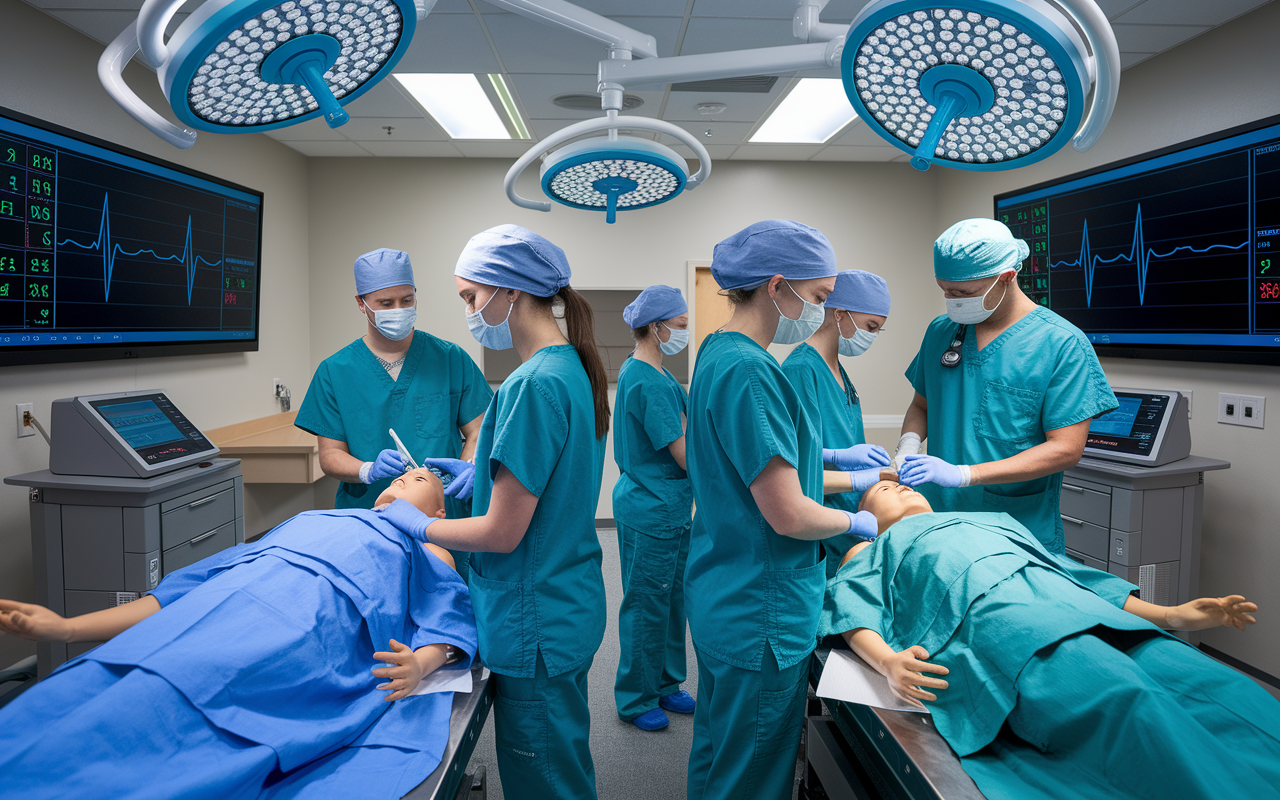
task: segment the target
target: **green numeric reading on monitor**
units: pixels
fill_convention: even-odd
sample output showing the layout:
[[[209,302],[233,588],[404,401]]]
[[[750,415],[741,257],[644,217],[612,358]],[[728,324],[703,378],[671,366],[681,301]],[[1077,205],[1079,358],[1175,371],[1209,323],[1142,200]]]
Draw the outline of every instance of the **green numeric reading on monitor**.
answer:
[[[27,285],[28,290],[27,295],[28,299],[47,299],[51,297],[51,288],[50,283],[30,281]]]
[[[31,178],[31,194],[50,199],[53,195],[53,187],[50,181],[37,178]]]
[[[49,258],[45,257],[36,257],[31,257],[28,265],[30,274],[47,274],[52,271]]]

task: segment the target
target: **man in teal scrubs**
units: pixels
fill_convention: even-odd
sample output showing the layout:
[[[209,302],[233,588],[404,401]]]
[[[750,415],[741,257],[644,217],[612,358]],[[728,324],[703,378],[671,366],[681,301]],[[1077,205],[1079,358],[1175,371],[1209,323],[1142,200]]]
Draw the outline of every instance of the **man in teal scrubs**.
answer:
[[[1246,629],[1258,607],[1240,595],[1199,599],[1174,607],[1151,605],[1132,595],[1138,588],[1122,579],[1051,553],[1024,527],[1004,513],[933,513],[925,497],[907,487],[885,481],[865,492],[862,507],[875,515],[884,533],[872,543],[857,545],[827,589],[820,633],[843,634],[853,649],[888,680],[892,692],[908,702],[927,704],[933,725],[961,759],[962,765],[988,800],[1216,800],[1233,797],[1280,798],[1280,704],[1249,678],[1212,659],[1161,629],[1200,630],[1217,626]]]
[[[934,506],[951,511],[996,511],[1009,513],[1057,554],[1066,551],[1059,509],[1063,471],[1075,465],[1083,454],[1090,419],[1119,407],[1096,356],[1082,332],[1057,314],[1031,301],[1020,289],[1015,277],[1030,249],[1001,223],[990,219],[971,219],[954,224],[934,244],[935,279],[945,295],[948,313],[930,323],[919,352],[905,373],[917,393],[905,416],[896,462],[903,483],[921,490]],[[927,437],[929,455],[918,455],[921,441]]]
[[[383,248],[360,256],[355,262],[356,306],[368,321],[366,334],[319,364],[295,420],[295,425],[318,436],[321,470],[340,481],[334,508],[368,508],[388,485],[408,468],[397,452],[388,430],[394,429],[416,462],[431,457],[472,459],[483,415],[493,394],[474,360],[459,346],[413,328],[416,317],[416,291],[412,267],[407,253]],[[469,481],[446,487],[446,509],[450,518],[469,515]],[[465,551],[453,553],[461,575],[467,576]]]
[[[864,354],[874,342],[887,319],[890,308],[890,298],[886,282],[878,276],[861,270],[845,270],[837,273],[835,288],[825,301],[825,320],[817,332],[788,355],[781,367],[799,394],[807,412],[819,427],[824,451],[865,445],[862,410],[857,391],[837,356],[855,357]],[[883,477],[879,468],[862,472],[843,472],[832,468],[824,472],[824,506],[856,512],[862,491]],[[841,559],[857,540],[846,535],[823,540],[822,545],[826,556],[828,577],[834,575]]]
[[[689,545],[693,495],[685,466],[685,423],[687,393],[663,364],[663,356],[678,354],[688,342],[688,308],[678,288],[659,285],[646,288],[622,313],[637,345],[620,369],[615,397],[614,456],[621,473],[613,488],[613,510],[617,525],[624,593],[619,612],[620,661],[615,682],[615,697],[619,716],[645,730],[658,730],[670,724],[664,710],[692,714],[695,700],[679,687],[686,677],[684,575]]]

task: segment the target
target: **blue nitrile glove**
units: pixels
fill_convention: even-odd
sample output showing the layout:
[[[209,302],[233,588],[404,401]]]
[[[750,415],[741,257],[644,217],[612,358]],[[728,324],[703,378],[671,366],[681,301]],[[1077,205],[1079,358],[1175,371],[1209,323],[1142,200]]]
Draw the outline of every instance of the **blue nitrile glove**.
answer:
[[[853,471],[848,473],[851,479],[853,492],[865,492],[882,479],[880,476],[882,468],[876,467],[874,468]]]
[[[852,447],[839,449],[823,449],[822,456],[824,462],[830,464],[843,471],[853,471],[876,467],[885,467],[891,465],[891,458],[885,449],[877,445],[861,444]]]
[[[448,458],[427,458],[422,460],[422,467],[432,466],[453,476],[454,480],[444,491],[444,495],[464,501],[471,499],[475,478],[475,464],[460,459]]]
[[[391,504],[377,511],[395,527],[415,539],[423,543],[429,542],[426,532],[428,527],[439,518],[428,516],[407,500],[397,498]]]
[[[848,512],[847,510],[843,512],[849,517],[850,527],[845,533],[859,539],[869,541],[873,540],[879,535],[878,522],[875,516],[869,511]]]
[[[903,469],[899,472],[899,482],[912,488],[925,483],[932,483],[945,488],[958,488],[968,486],[970,479],[969,467],[951,464],[937,457],[917,454],[905,456]]]
[[[379,453],[376,460],[371,463],[365,482],[370,484],[381,479],[400,477],[409,467],[396,449],[385,449]]]

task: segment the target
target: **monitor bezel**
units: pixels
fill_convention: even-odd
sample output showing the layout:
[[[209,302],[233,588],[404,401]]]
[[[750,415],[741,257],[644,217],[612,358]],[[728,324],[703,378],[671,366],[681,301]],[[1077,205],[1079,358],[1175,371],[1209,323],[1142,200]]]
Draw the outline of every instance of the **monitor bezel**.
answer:
[[[1091,342],[1098,357],[1227,363],[1272,366],[1280,366],[1280,344],[1273,348],[1265,348],[1236,345],[1206,345],[1196,346],[1145,344],[1140,345]],[[1112,162],[1096,167],[994,195],[992,208],[993,218],[998,219],[999,205],[1002,199],[1051,188],[1058,185],[1226,139],[1268,127],[1280,125],[1280,113],[1247,123]]]
[[[1174,390],[1148,390],[1123,387],[1112,387],[1112,392],[1117,398],[1123,395],[1144,397],[1153,396],[1163,396],[1169,399],[1153,443],[1152,449],[1147,455],[1131,454],[1091,447],[1088,443],[1086,433],[1086,444],[1083,455],[1110,461],[1121,461],[1138,464],[1154,463],[1159,455],[1171,421],[1180,403],[1182,392]]]
[[[122,155],[257,196],[259,200],[260,216],[255,273],[255,292],[253,337],[233,340],[208,342],[141,343],[59,346],[37,345],[18,345],[0,348],[0,368],[8,366],[24,366],[110,360],[197,355],[258,351],[261,336],[260,319],[262,300],[262,255],[265,205],[264,192],[125,147],[0,105],[0,116]]]
[[[197,428],[209,448],[155,464],[148,464],[136,449],[132,447],[98,409],[93,403],[111,404],[147,400],[163,399],[168,404],[173,405],[162,390],[142,390],[125,392],[73,397],[74,402],[97,422],[96,427],[109,436],[115,450],[132,458],[136,467],[140,466],[147,475],[158,475],[212,459],[220,453],[220,448],[201,430]],[[182,414],[183,418],[190,422],[186,415]]]

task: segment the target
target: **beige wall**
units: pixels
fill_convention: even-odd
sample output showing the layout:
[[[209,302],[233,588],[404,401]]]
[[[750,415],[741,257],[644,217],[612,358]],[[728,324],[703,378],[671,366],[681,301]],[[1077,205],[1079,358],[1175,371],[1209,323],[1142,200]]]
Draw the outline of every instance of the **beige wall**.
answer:
[[[17,0],[0,0],[0,91],[0,105],[166,159],[264,192],[263,303],[261,350],[256,353],[0,368],[0,418],[9,423],[0,437],[0,475],[5,476],[47,468],[49,448],[39,436],[16,440],[13,433],[14,403],[31,402],[46,428],[51,401],[66,396],[162,387],[200,427],[212,428],[276,412],[270,381],[277,376],[299,393],[310,377],[307,240],[306,158],[265,136],[221,137],[202,134],[193,150],[179,151],[160,141],[127,117],[107,96],[95,78],[100,45]],[[0,486],[0,597],[30,600],[32,576],[27,493],[18,487]],[[314,505],[312,488],[246,493],[249,531]],[[164,108],[154,73],[134,65],[128,72],[129,81],[147,101]],[[0,669],[34,652],[34,645],[0,635]]]
[[[1085,154],[1068,148],[1041,164],[1009,173],[966,174],[947,170],[940,176],[938,231],[961,218],[992,215],[994,195],[1280,113],[1280,55],[1273,43],[1280,26],[1280,4],[1273,3],[1123,73],[1120,100],[1113,119],[1096,147]],[[1204,537],[1201,580],[1202,594],[1242,593],[1260,602],[1259,624],[1247,633],[1223,629],[1206,633],[1202,641],[1271,674],[1280,676],[1280,587],[1275,578],[1280,549],[1270,498],[1274,496],[1280,447],[1280,416],[1270,418],[1264,431],[1216,423],[1217,394],[1223,392],[1269,396],[1268,410],[1280,407],[1280,368],[1107,358],[1102,363],[1113,385],[1193,390],[1194,396],[1192,427],[1193,453],[1232,461],[1231,471],[1206,474]]]

